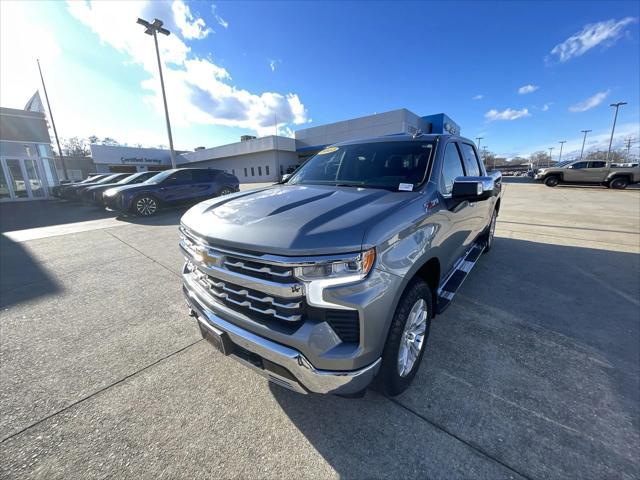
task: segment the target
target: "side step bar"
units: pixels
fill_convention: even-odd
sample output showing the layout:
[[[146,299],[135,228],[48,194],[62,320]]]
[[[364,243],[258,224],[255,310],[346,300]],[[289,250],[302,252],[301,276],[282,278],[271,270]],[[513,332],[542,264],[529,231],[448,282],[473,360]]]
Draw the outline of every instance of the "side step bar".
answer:
[[[460,287],[477,262],[485,248],[485,242],[478,242],[472,246],[460,259],[456,264],[452,273],[444,280],[442,285],[438,288],[437,297],[437,303],[436,310],[438,314],[442,313],[449,305]]]

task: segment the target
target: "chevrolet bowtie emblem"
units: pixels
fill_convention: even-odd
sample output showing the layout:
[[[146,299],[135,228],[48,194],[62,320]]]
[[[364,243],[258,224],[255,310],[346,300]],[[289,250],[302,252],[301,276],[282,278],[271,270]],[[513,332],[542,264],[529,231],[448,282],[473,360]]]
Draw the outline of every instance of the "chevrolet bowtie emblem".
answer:
[[[198,245],[194,247],[194,252],[196,260],[197,260],[206,264],[210,264],[215,265],[217,264],[217,258],[211,256],[208,251],[206,247]]]

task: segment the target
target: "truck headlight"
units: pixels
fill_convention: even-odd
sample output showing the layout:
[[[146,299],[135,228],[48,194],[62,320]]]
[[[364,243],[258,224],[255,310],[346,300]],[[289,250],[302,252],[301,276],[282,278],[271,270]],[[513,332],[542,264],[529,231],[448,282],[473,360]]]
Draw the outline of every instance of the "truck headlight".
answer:
[[[375,258],[375,250],[373,248],[362,253],[355,259],[351,259],[347,261],[342,261],[329,262],[313,265],[296,267],[295,272],[295,276],[304,282],[307,301],[309,305],[322,308],[343,309],[352,310],[352,308],[323,300],[323,292],[325,288],[356,282],[365,278],[373,266]]]
[[[375,260],[375,249],[371,249],[362,253],[357,259],[353,259],[346,261],[339,261],[323,263],[299,267],[295,268],[295,276],[301,280],[306,281],[311,281],[323,279],[338,279],[356,276],[360,279],[365,277],[369,272]]]

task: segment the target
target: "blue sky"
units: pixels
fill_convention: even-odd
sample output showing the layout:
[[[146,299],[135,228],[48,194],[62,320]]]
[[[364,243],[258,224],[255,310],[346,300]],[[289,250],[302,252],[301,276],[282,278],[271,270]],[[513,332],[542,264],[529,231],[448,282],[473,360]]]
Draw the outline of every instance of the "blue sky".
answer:
[[[1,2],[0,9],[2,23],[0,105],[20,108],[39,86],[35,58],[41,58],[60,134],[64,137],[96,135],[109,136],[131,144],[167,144],[152,40],[134,23],[137,16],[162,18],[173,35],[160,38],[176,148],[188,149],[237,141],[242,133],[272,134],[276,117],[281,135],[297,129],[404,107],[420,115],[445,112],[461,125],[463,135],[473,138],[481,135],[491,150],[510,157],[558,146],[558,140],[566,140],[565,153],[577,150],[581,141],[580,129],[592,129],[587,148],[606,147],[612,120],[611,101],[627,101],[619,115],[616,147],[630,136],[640,138],[640,43],[639,32],[640,2],[445,2],[439,3],[321,2],[95,2]]]

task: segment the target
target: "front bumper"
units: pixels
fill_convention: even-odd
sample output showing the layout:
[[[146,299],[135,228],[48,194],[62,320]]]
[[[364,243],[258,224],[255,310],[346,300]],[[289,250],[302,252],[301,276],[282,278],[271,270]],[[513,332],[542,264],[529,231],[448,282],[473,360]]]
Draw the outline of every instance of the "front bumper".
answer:
[[[242,363],[275,383],[300,393],[341,394],[350,394],[358,392],[366,388],[378,372],[381,362],[381,357],[364,368],[352,371],[336,371],[316,369],[303,354],[298,351],[255,334],[223,319],[207,308],[198,298],[193,287],[189,288],[184,284],[183,291],[192,315],[196,317],[201,327],[214,331],[218,330],[227,334],[234,347],[230,355]],[[248,360],[246,352],[252,355]]]

